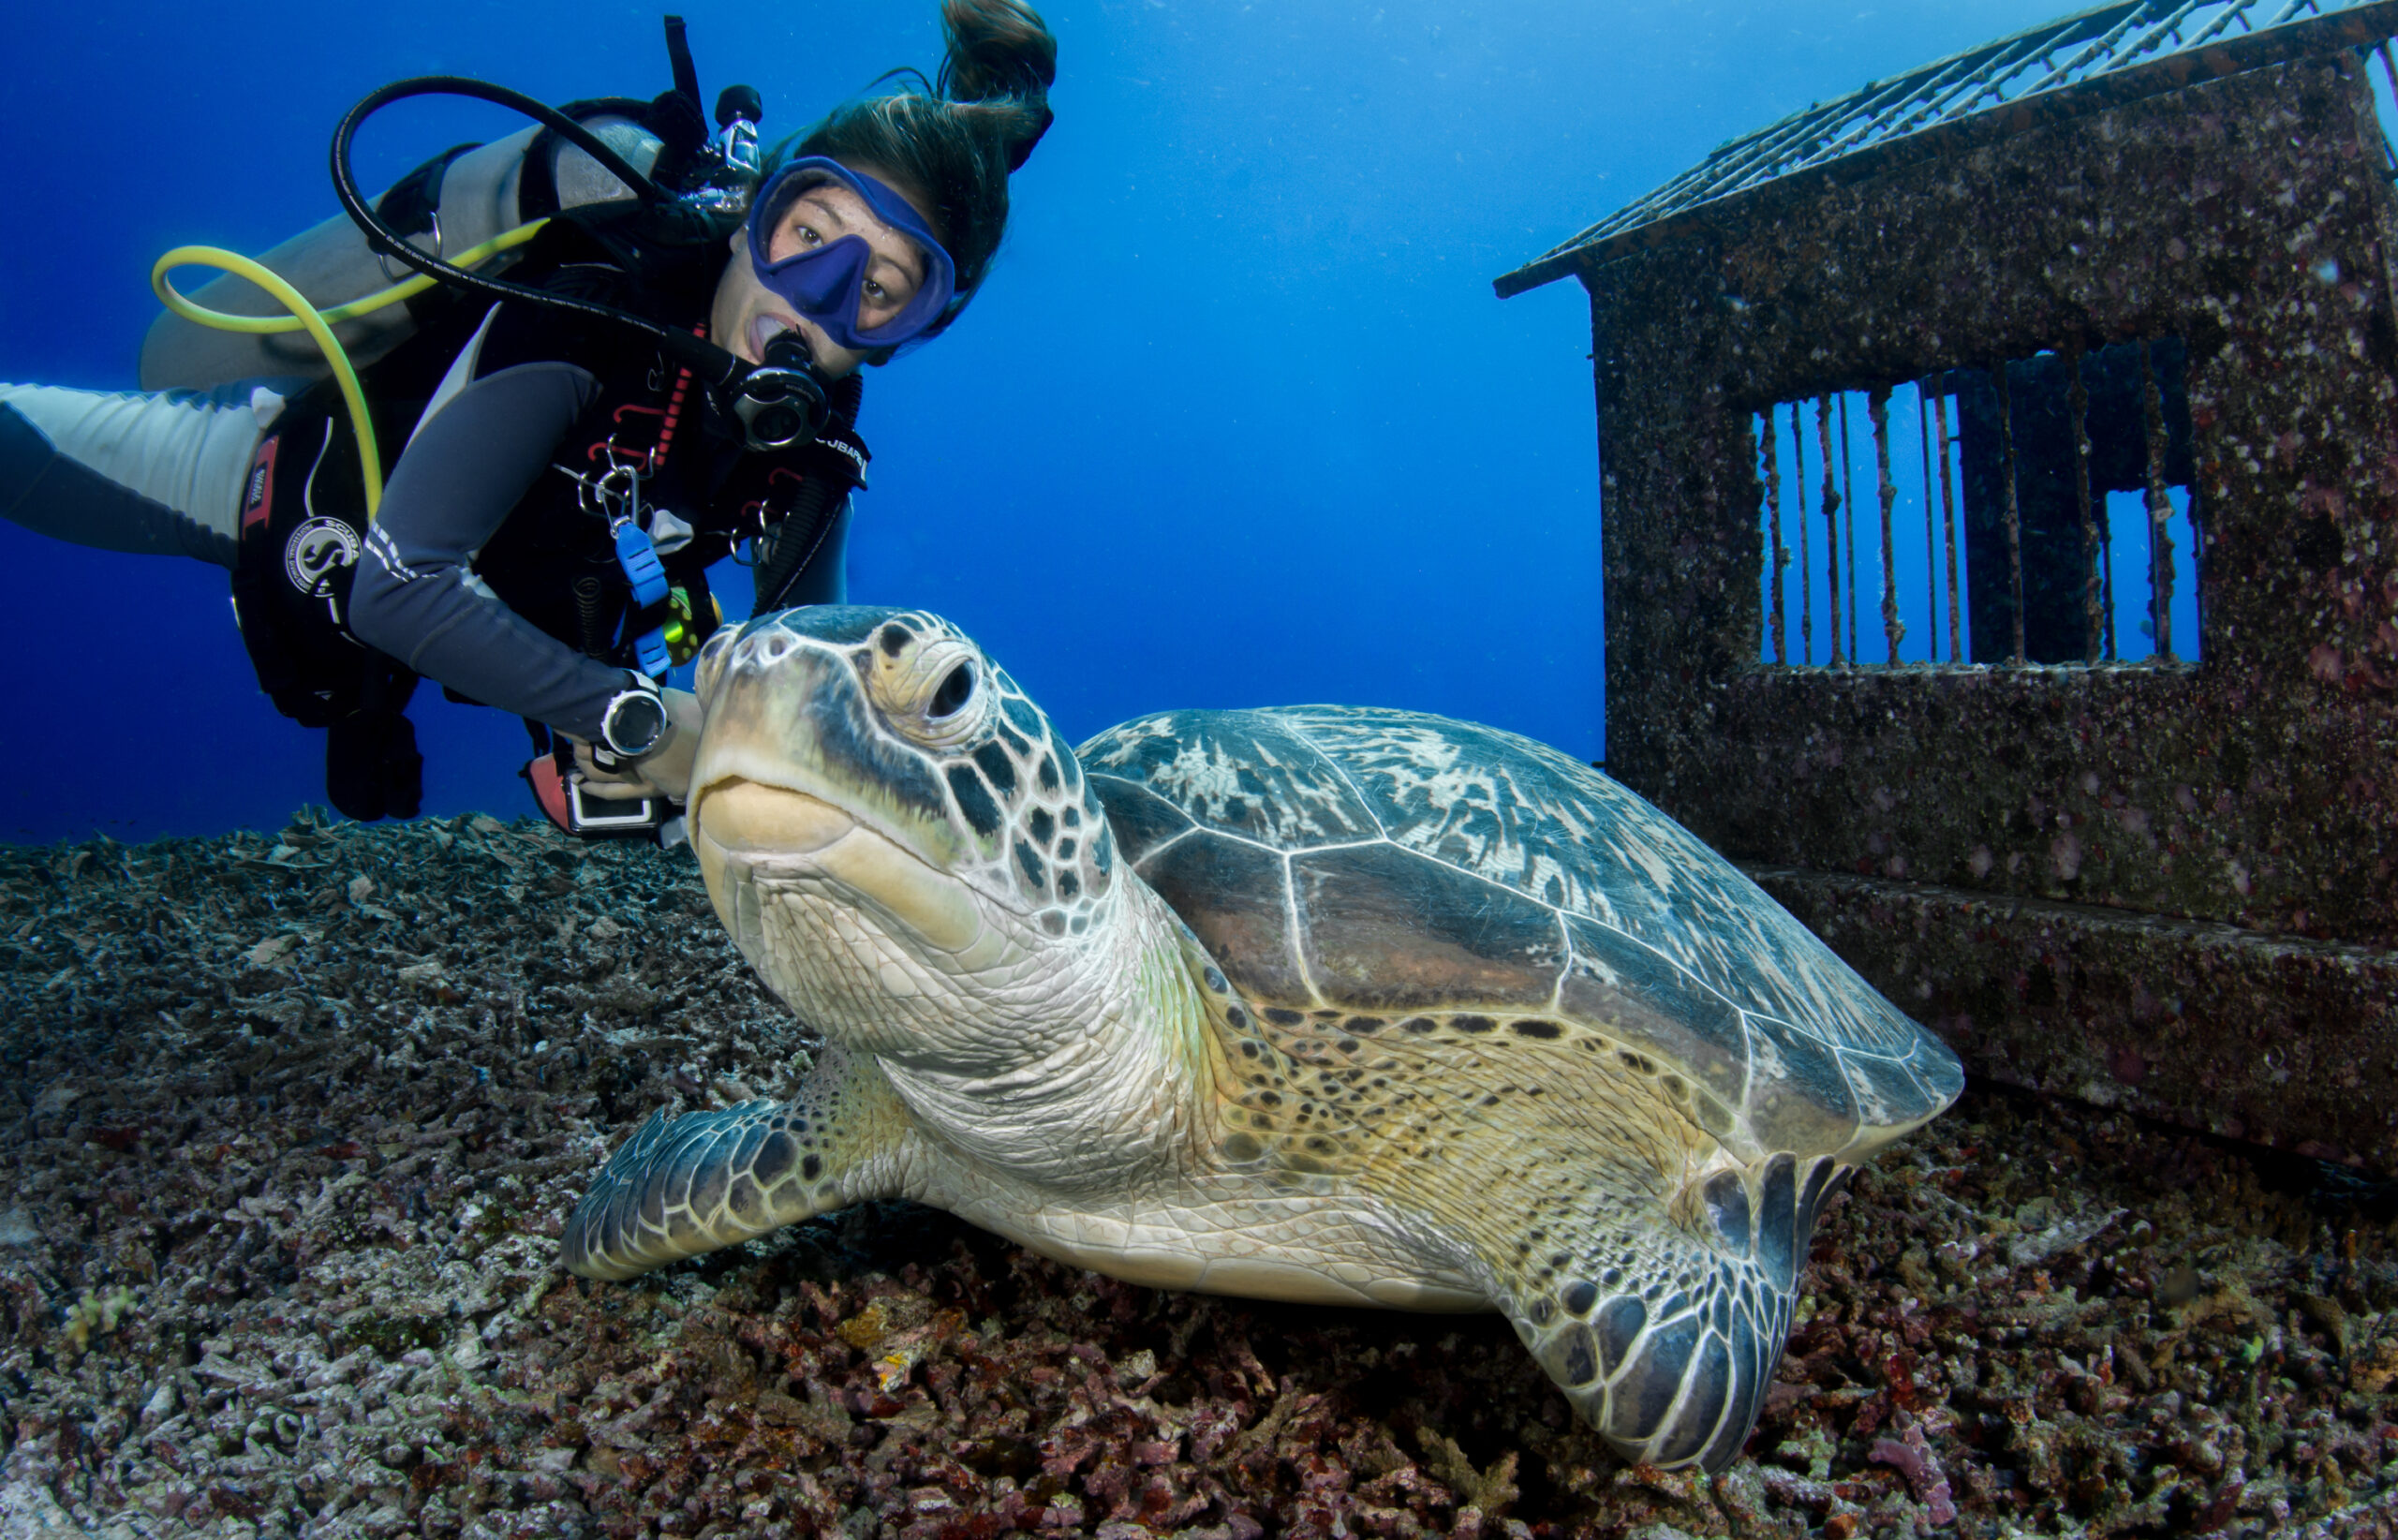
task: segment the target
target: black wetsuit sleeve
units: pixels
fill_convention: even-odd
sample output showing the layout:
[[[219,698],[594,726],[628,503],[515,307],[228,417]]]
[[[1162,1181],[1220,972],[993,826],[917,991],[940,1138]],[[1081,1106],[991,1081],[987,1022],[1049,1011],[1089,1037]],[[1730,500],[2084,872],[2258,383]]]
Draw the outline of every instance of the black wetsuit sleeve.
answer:
[[[585,738],[597,738],[607,701],[627,686],[627,672],[594,660],[521,618],[474,575],[471,562],[554,460],[558,447],[600,392],[595,376],[568,363],[545,362],[514,365],[471,382],[425,421],[395,466],[359,565],[351,598],[350,628],[359,639],[462,695]]]

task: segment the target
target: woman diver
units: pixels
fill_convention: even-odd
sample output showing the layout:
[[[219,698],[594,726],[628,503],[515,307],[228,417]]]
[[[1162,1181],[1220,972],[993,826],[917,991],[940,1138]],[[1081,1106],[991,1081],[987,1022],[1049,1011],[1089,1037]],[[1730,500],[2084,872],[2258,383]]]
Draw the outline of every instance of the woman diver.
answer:
[[[0,514],[39,533],[103,549],[191,555],[233,570],[236,609],[261,685],[288,716],[329,730],[326,783],[335,807],[361,820],[415,813],[422,764],[403,710],[421,674],[453,695],[523,716],[544,751],[526,770],[550,816],[583,832],[645,831],[684,793],[696,741],[697,701],[659,682],[718,623],[704,569],[751,540],[758,610],[842,600],[849,491],[863,483],[866,452],[853,431],[860,367],[932,338],[954,320],[984,281],[1008,216],[1007,180],[1048,127],[1055,39],[1022,0],[942,0],[946,58],[938,79],[844,103],[768,158],[663,208],[622,200],[636,145],[657,174],[709,147],[678,22],[669,20],[680,89],[657,100],[570,106],[562,128],[437,156],[367,209],[337,173],[362,228],[441,246],[441,216],[477,196],[525,220],[557,213],[515,256],[500,304],[442,287],[385,314],[385,335],[360,375],[351,416],[333,382],[289,378],[290,355],[248,343],[214,351],[185,322],[165,318],[144,351],[142,393],[0,385]],[[406,444],[377,503],[375,457],[356,452],[360,432]],[[718,102],[718,124],[737,134],[743,110]],[[430,272],[414,251],[377,247]]]

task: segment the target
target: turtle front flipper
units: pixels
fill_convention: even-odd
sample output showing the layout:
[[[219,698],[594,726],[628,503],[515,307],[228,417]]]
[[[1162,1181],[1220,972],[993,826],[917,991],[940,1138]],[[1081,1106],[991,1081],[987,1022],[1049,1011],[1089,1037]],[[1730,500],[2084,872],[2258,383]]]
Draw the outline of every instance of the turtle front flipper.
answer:
[[[1711,1473],[1730,1465],[1754,1428],[1786,1340],[1797,1293],[1796,1281],[1818,1212],[1848,1173],[1828,1156],[1803,1160],[1780,1153],[1750,1168],[1720,1171],[1686,1192],[1675,1222],[1564,1235],[1551,1227],[1552,1250],[1515,1267],[1506,1307],[1520,1337],[1590,1424],[1623,1457],[1665,1468],[1695,1461]]]
[[[827,1048],[799,1094],[787,1103],[760,1100],[670,1119],[659,1110],[615,1151],[570,1216],[561,1239],[561,1264],[577,1276],[612,1281],[629,1279],[672,1262],[735,1244],[853,1202],[898,1194],[896,1152],[907,1127],[904,1110],[881,1073]]]

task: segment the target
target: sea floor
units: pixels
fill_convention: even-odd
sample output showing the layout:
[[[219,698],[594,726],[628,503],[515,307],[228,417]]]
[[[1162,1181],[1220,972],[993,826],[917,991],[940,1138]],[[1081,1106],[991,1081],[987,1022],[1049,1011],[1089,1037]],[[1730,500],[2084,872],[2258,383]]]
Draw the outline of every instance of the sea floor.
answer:
[[[562,1220],[608,1149],[650,1111],[785,1091],[804,1067],[804,1042],[722,936],[687,856],[574,845],[539,827],[478,819],[365,828],[300,820],[277,837],[0,850],[0,1540],[59,1535],[2398,1535],[2398,1225],[2386,1189],[2096,1108],[1981,1089],[1865,1172],[1818,1231],[1795,1339],[1749,1452],[1722,1478],[1624,1467],[1582,1429],[1499,1319],[1409,1316],[1162,1295],[1045,1262],[928,1209],[873,1205],[625,1286],[575,1281],[552,1266]]]

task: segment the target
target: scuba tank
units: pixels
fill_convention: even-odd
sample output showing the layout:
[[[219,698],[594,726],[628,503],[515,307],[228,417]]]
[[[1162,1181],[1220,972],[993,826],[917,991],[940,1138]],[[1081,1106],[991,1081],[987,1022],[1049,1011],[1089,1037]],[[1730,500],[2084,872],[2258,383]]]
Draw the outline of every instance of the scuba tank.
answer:
[[[438,315],[457,316],[462,296],[528,303],[641,335],[692,377],[720,407],[737,418],[751,450],[781,449],[813,437],[829,418],[828,384],[803,340],[788,333],[755,364],[705,337],[582,298],[496,276],[493,269],[555,223],[578,230],[629,267],[641,268],[663,248],[712,246],[742,225],[762,175],[759,95],[747,85],[726,88],[717,102],[718,135],[708,135],[682,17],[667,15],[664,26],[676,85],[647,103],[616,97],[555,109],[488,81],[444,76],[398,81],[362,98],[335,129],[331,158],[334,188],[352,229],[328,221],[276,249],[294,273],[214,247],[176,246],[153,264],[152,285],[171,314],[155,323],[143,349],[140,377],[147,388],[214,387],[242,379],[333,380],[356,426],[369,518],[381,496],[379,448],[356,364],[387,356]],[[416,96],[463,96],[511,108],[541,126],[489,146],[462,145],[431,159],[370,203],[355,183],[350,146],[365,119],[394,101]],[[171,271],[189,265],[216,267],[268,293],[285,315],[259,311],[249,292],[216,279],[205,292],[248,311],[201,304],[173,289]],[[269,341],[225,341],[211,332],[246,338],[280,336],[296,329],[307,333],[316,357]],[[365,274],[390,277],[392,261],[414,271],[407,279],[375,288]],[[460,248],[466,237],[506,224],[511,211],[521,222]],[[645,159],[647,170],[618,150],[619,142]]]
[[[486,144],[455,146],[416,168],[372,201],[386,227],[430,258],[451,259],[547,215],[632,203],[636,192],[585,148],[538,125]],[[687,204],[736,216],[745,210],[759,171],[757,126],[763,112],[756,90],[740,84],[722,91],[716,108],[719,133],[711,140],[698,116],[697,83],[680,18],[669,17],[666,35],[678,89],[649,102],[618,97],[570,104],[562,111],[644,178],[671,173]],[[237,333],[208,326],[169,310],[153,322],[141,348],[138,382],[142,390],[208,389],[244,378],[328,379],[333,373],[320,347],[305,332]],[[383,290],[409,273],[378,251],[355,215],[343,211],[279,244],[258,259],[321,312]],[[332,326],[353,367],[365,369],[418,332],[422,311],[414,304],[392,304]],[[231,316],[264,317],[282,314],[282,303],[242,275],[228,272],[188,296],[197,306]],[[480,274],[496,276],[521,259],[519,252],[504,249],[478,266]]]
[[[554,210],[523,207],[528,158],[542,155],[561,209],[627,199],[630,191],[581,149],[535,126],[488,144],[447,153],[411,171],[376,200],[376,205],[418,247],[434,256],[455,255]],[[322,380],[332,376],[322,352],[304,332],[256,334],[215,330],[163,311],[144,336],[138,381],[142,390],[206,389],[243,378],[278,377]],[[339,213],[274,247],[259,259],[321,311],[384,289],[407,274],[372,250],[364,232],[347,213]],[[395,304],[333,326],[355,367],[364,368],[394,349],[417,331],[417,313],[406,304]],[[279,315],[278,301],[243,277],[228,273],[192,292],[194,304],[232,315]],[[623,116],[609,114],[585,123],[645,174],[654,165],[663,141]],[[483,265],[486,272],[504,272],[517,254],[502,253]]]

